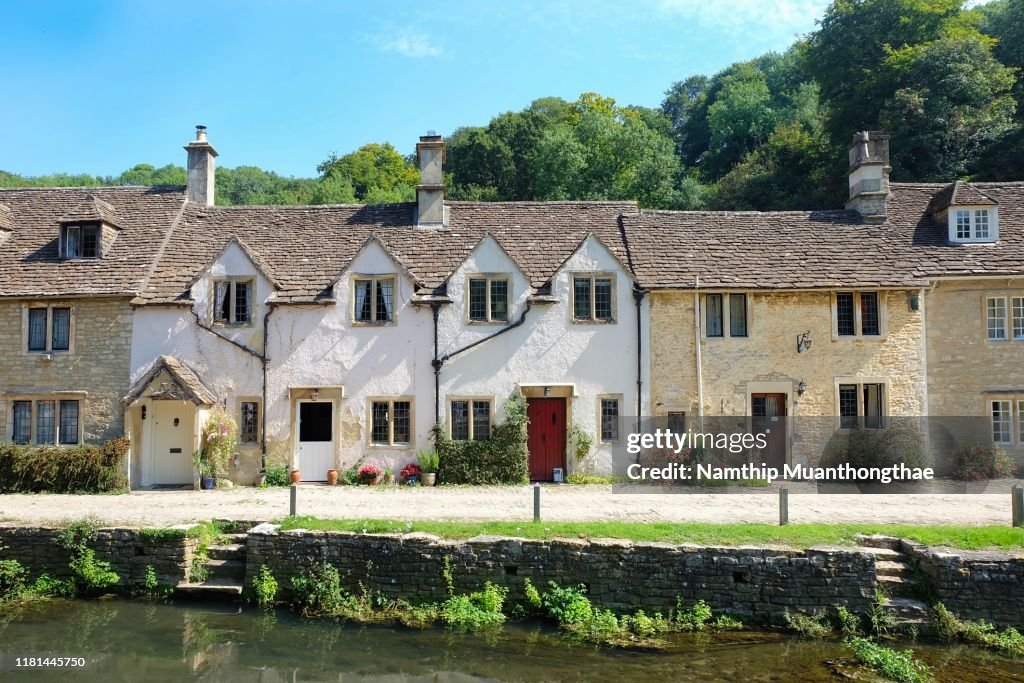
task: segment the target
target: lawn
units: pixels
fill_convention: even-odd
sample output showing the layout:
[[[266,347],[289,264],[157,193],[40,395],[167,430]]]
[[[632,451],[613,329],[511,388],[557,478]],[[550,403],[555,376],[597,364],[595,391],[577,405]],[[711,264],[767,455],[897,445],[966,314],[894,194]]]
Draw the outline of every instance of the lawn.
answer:
[[[452,539],[466,539],[482,534],[544,540],[558,537],[573,538],[606,538],[706,545],[771,545],[804,548],[817,545],[855,545],[856,534],[882,534],[915,540],[928,545],[939,545],[965,549],[992,549],[1009,550],[1024,549],[1024,529],[1001,526],[963,526],[947,525],[927,526],[880,524],[795,524],[784,526],[761,524],[588,522],[447,522],[440,521],[348,520],[301,517],[281,519],[282,528],[369,533],[399,533],[422,532]]]

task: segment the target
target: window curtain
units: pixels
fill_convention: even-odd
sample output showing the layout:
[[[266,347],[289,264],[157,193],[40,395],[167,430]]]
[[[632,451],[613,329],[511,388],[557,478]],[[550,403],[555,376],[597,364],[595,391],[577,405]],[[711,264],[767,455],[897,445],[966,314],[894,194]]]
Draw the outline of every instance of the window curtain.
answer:
[[[39,351],[46,350],[47,309],[43,308],[34,308],[29,310],[28,331],[28,349],[31,351]]]
[[[723,336],[723,309],[722,294],[709,294],[705,296],[706,310],[706,337],[719,337]]]
[[[70,338],[70,309],[64,308],[54,308],[52,311],[52,350],[68,350]]]
[[[392,320],[393,297],[393,281],[389,280],[379,280],[377,283],[377,321],[384,322]]]
[[[356,281],[355,286],[356,293],[355,310],[355,316],[356,320],[365,321],[370,320],[371,316],[370,303],[369,297],[371,284],[370,281]]]
[[[79,432],[79,402],[76,400],[60,400],[60,444],[77,444]]]
[[[215,320],[227,321],[230,319],[229,300],[228,291],[229,293],[229,282],[215,282]]]
[[[80,256],[80,236],[81,234],[79,226],[69,226],[65,232],[65,245],[64,254],[66,258],[76,258]]]

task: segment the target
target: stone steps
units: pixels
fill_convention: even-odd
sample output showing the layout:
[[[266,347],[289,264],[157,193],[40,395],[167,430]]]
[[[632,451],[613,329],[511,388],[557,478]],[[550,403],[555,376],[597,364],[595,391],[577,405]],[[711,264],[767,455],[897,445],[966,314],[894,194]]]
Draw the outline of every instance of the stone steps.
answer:
[[[201,582],[181,582],[175,588],[175,597],[200,600],[237,601],[241,599],[243,588],[243,583],[239,580],[220,578],[211,578]]]
[[[223,534],[219,537],[227,544],[245,544],[247,537],[247,533],[228,533],[227,534]]]
[[[912,577],[912,571],[910,566],[904,562],[888,560],[876,560],[876,572],[877,576],[880,581],[884,578],[908,578]]]
[[[224,560],[237,560],[244,561],[246,553],[246,545],[243,543],[231,543],[233,544],[214,545],[208,546],[207,551],[209,559]]]
[[[867,535],[859,534],[857,537],[858,546],[862,548],[872,548],[890,550],[900,553],[902,552],[902,543],[899,538],[881,535]]]
[[[855,550],[862,552],[868,553],[874,556],[876,562],[880,561],[903,562],[906,560],[906,556],[902,553],[891,549],[861,546],[857,546]]]
[[[240,581],[244,580],[246,565],[244,561],[238,560],[209,559],[204,565],[208,571],[210,577],[216,579],[230,579]]]
[[[924,603],[915,599],[903,597],[895,597],[887,600],[885,606],[888,612],[895,617],[897,627],[908,625],[921,625],[929,623],[930,619],[930,608]]]

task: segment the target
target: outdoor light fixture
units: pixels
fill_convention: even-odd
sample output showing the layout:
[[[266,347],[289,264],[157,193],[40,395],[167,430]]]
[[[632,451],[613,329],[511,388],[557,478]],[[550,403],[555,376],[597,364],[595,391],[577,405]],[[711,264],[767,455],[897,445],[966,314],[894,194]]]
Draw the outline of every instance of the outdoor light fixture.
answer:
[[[797,336],[797,352],[801,353],[811,348],[812,344],[811,334],[809,330]]]
[[[311,393],[311,400],[314,402],[318,401],[319,395],[319,390],[316,388],[314,388]]]
[[[915,293],[908,294],[908,306],[911,311],[918,311],[920,306],[920,299],[919,295]]]
[[[807,386],[804,380],[800,380],[796,388],[798,395],[802,396],[805,393]]]
[[[551,392],[551,387],[549,386],[545,386],[543,390],[543,393],[545,397],[550,396]]]

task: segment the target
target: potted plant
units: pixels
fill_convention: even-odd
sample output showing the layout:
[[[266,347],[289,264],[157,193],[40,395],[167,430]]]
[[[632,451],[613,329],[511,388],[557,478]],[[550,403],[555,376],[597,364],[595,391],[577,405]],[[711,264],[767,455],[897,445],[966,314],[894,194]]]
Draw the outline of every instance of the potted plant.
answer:
[[[339,470],[335,469],[329,469],[327,472],[327,479],[328,485],[332,486],[337,485],[339,478]]]
[[[296,468],[290,471],[290,480],[292,484],[297,484],[301,482],[301,474],[300,470]]]
[[[381,469],[375,465],[364,465],[359,471],[357,477],[358,483],[365,485],[374,485],[381,476]]]
[[[199,474],[200,480],[200,488],[203,490],[211,490],[215,488],[216,484],[216,474],[214,466],[203,449],[199,449],[194,452],[193,457],[194,464]]]
[[[224,407],[218,405],[210,410],[203,427],[203,446],[198,453],[198,457],[194,455],[194,461],[200,473],[202,488],[212,488],[216,485],[216,478],[226,478],[228,465],[235,454],[238,432],[237,423]],[[204,476],[213,480],[209,482],[202,481]]]
[[[422,469],[417,463],[409,463],[402,468],[400,472],[400,476],[403,483],[407,484],[411,484],[419,481],[419,479],[422,473]]]
[[[393,470],[390,466],[384,469],[382,483],[386,485],[394,484],[394,477]]]
[[[424,486],[434,486],[436,483],[436,474],[439,467],[439,457],[435,449],[421,449],[417,455],[422,474],[421,475],[421,481]]]

